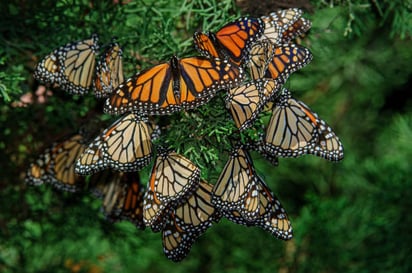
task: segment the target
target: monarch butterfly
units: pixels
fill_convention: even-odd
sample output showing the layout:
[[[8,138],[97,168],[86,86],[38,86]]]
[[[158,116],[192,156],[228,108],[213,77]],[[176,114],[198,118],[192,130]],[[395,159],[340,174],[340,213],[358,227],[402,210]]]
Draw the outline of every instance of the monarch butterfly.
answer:
[[[265,105],[267,101],[271,100],[278,92],[281,86],[276,80],[259,79],[254,81],[246,83],[238,87],[229,90],[226,99],[226,106],[230,111],[237,127],[240,131],[249,128],[254,122]]]
[[[269,14],[271,15],[260,17],[264,24],[264,31],[259,40],[270,40],[270,42],[276,46],[289,43],[293,39],[307,32],[311,27],[311,22],[301,17],[303,12],[299,9],[295,8],[287,9],[276,11]]]
[[[102,203],[102,209],[107,220],[113,222],[121,220],[127,220],[133,223],[137,228],[142,229],[146,228],[143,222],[143,195],[144,189],[141,183],[139,174],[136,172],[127,172],[129,173],[118,172],[111,170],[106,170],[106,171],[93,175],[90,182],[90,190],[95,196],[103,200]]]
[[[250,75],[252,79],[259,79],[263,77],[272,58],[273,58],[274,46],[269,40],[261,40],[263,41],[258,41],[251,46],[250,57],[248,61],[247,65],[250,71]]]
[[[221,217],[211,202],[211,193],[213,185],[203,180],[200,180],[198,189],[183,203],[174,209],[170,211],[166,217],[166,224],[162,231],[162,235],[163,249],[166,256],[170,259],[176,262],[180,261],[186,257],[196,239],[200,236],[211,226],[213,222],[218,222]]]
[[[129,113],[116,121],[106,129],[96,138],[91,142],[86,150],[78,160],[75,169],[76,173],[84,175],[92,174],[105,168],[110,167],[116,170],[128,172],[139,170],[149,164],[153,156],[152,151],[151,133],[148,124],[140,117],[133,113]]]
[[[117,42],[113,41],[103,52],[100,58],[97,63],[96,70],[96,75],[93,82],[93,87],[96,98],[104,98],[108,96],[116,88],[124,81],[123,67],[122,58],[122,50],[120,46]]]
[[[247,219],[238,210],[222,210],[222,215],[234,223],[249,226],[257,226],[267,231],[276,237],[283,240],[288,240],[292,238],[293,234],[292,227],[286,212],[279,201],[269,188],[259,176],[255,176],[256,181],[253,194],[258,197],[253,202],[253,206],[258,207],[258,212],[254,219]]]
[[[244,76],[243,69],[225,60],[213,59],[208,59],[204,57],[192,57],[180,59],[173,55],[169,63],[160,64],[145,70],[135,75],[117,88],[113,94],[107,99],[104,110],[106,113],[117,114],[128,111],[132,111],[142,112],[151,115],[161,115],[168,114],[185,109],[192,109],[209,101],[219,89],[228,88],[238,85]]]
[[[157,157],[153,167],[144,198],[143,213],[143,218],[146,225],[151,227],[153,231],[159,231],[162,227],[164,222],[161,215],[169,204],[175,205],[181,203],[187,195],[192,194],[199,184],[200,176],[200,169],[188,159],[174,151],[159,147]]]
[[[313,57],[309,50],[302,46],[292,44],[290,45],[285,45],[274,48],[270,57],[268,63],[260,58],[255,58],[252,54],[251,59],[249,66],[251,69],[251,73],[252,79],[265,78],[271,78],[276,79],[282,84],[287,81],[290,74],[304,67],[311,61]],[[259,47],[263,47],[259,42],[254,46]],[[264,73],[260,74],[262,71],[266,71]],[[261,69],[265,67],[267,69]]]
[[[248,219],[253,219],[258,212],[258,208],[253,203],[252,199],[258,197],[255,193],[256,174],[254,169],[252,160],[249,155],[248,152],[241,147],[233,149],[226,164],[213,189],[212,202],[220,211],[229,210],[235,210],[240,212],[242,216]]]
[[[257,18],[246,18],[241,18],[227,24],[215,33],[209,32],[205,33],[199,32],[194,32],[194,41],[196,49],[203,55],[210,58],[218,58],[225,59],[229,58],[233,62],[238,65],[244,60],[246,60],[249,53],[250,47],[261,35],[263,30],[263,24],[261,20]]]
[[[46,182],[51,184],[59,189],[67,191],[76,191],[82,189],[84,185],[84,178],[75,174],[74,167],[76,161],[86,148],[85,140],[83,135],[79,133],[66,137],[61,141],[53,143],[51,147],[45,150],[34,163],[31,164],[26,173],[25,181],[29,184],[34,185],[40,185]]]
[[[288,90],[284,89],[280,99],[273,107],[272,116],[266,129],[265,146],[266,151],[276,156],[285,157],[297,157],[307,153],[316,155],[332,161],[338,161],[343,159],[343,146],[339,139],[329,126],[322,120],[306,105],[302,102],[293,98]]]
[[[79,94],[81,95],[87,93],[91,86],[95,71],[95,56],[98,49],[98,36],[94,33],[91,38],[81,41],[69,43],[55,50],[40,61],[36,67],[34,73],[34,78],[46,84],[56,84],[62,89],[72,94]]]

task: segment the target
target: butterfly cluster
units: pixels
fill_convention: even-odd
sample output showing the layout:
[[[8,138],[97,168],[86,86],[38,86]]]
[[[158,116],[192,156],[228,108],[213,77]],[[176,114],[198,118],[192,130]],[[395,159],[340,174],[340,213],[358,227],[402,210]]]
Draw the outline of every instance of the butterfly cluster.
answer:
[[[54,143],[27,169],[26,182],[36,185],[46,182],[64,190],[74,191],[88,189],[96,196],[102,199],[102,210],[109,221],[129,220],[141,229],[149,228],[156,232],[161,232],[164,252],[170,260],[179,261],[186,257],[196,239],[212,225],[224,217],[237,224],[260,227],[279,239],[288,240],[292,238],[292,227],[287,214],[278,199],[256,171],[248,150],[253,149],[258,151],[273,164],[277,164],[278,157],[298,157],[308,153],[333,161],[343,159],[343,147],[339,139],[327,123],[321,119],[303,102],[292,97],[291,92],[283,87],[292,73],[306,66],[312,59],[312,54],[308,49],[292,42],[298,37],[306,33],[311,27],[311,22],[302,17],[302,11],[298,9],[285,9],[260,18],[243,17],[227,24],[215,32],[195,32],[193,36],[194,44],[201,56],[181,58],[172,55],[169,61],[151,67],[137,73],[128,79],[124,79],[122,64],[122,49],[115,40],[98,55],[98,39],[96,34],[89,39],[68,44],[55,50],[44,58],[37,66],[34,73],[35,78],[44,83],[57,86],[73,94],[84,94],[93,89],[96,97],[105,99],[104,112],[115,115],[122,114],[120,118],[91,138],[82,131]],[[170,115],[176,112],[192,109],[209,102],[218,92],[227,92],[224,105],[229,111],[239,132],[251,127],[266,108],[271,110],[271,117],[260,140],[247,143],[238,143],[232,147],[227,161],[217,181],[212,184],[203,179],[200,168],[188,158],[163,145],[154,145],[154,140],[159,138],[158,128],[149,117],[159,115]],[[141,180],[140,171],[152,164],[146,187]]]

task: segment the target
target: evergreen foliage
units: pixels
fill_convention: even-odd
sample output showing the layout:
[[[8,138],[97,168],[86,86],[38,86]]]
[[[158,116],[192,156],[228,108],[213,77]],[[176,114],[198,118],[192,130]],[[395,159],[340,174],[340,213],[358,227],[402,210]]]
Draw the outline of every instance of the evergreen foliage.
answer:
[[[281,159],[279,166],[275,168],[257,155],[253,154],[258,172],[271,187],[289,213],[294,229],[294,239],[288,242],[278,241],[262,230],[235,225],[225,220],[213,227],[195,243],[189,256],[179,264],[170,263],[162,253],[160,234],[137,230],[128,222],[112,224],[105,221],[99,211],[100,202],[86,194],[62,193],[47,186],[31,187],[24,184],[25,170],[41,151],[59,137],[75,131],[89,118],[96,117],[104,123],[114,118],[103,114],[101,106],[92,95],[82,97],[72,96],[56,90],[44,103],[37,102],[21,108],[17,102],[27,92],[35,96],[38,85],[31,76],[37,61],[53,49],[70,41],[82,39],[97,31],[101,42],[107,43],[115,35],[124,50],[125,73],[127,77],[151,65],[166,61],[174,54],[182,57],[195,55],[191,36],[196,29],[216,30],[227,22],[242,15],[261,15],[261,10],[253,9],[253,1],[242,1],[243,12],[231,0],[185,1],[106,1],[56,1],[4,1],[0,3],[0,125],[0,160],[1,168],[0,191],[0,272],[7,272],[318,272],[408,272],[412,270],[411,236],[409,231],[412,221],[408,212],[412,206],[411,155],[412,118],[410,89],[412,70],[412,52],[410,45],[412,34],[411,1],[363,1],[357,0],[335,1],[312,1],[311,12],[303,14],[313,22],[312,30],[302,42],[315,55],[312,63],[291,77],[286,85],[334,128],[345,146],[345,159],[337,165],[312,156],[295,159]],[[214,184],[225,162],[230,142],[225,136],[236,129],[223,108],[223,96],[218,96],[198,110],[157,119],[161,123],[168,123],[170,130],[166,133],[165,141],[192,159],[202,170],[202,175]],[[252,129],[244,133],[256,137],[256,131]],[[309,8],[307,1],[300,6]]]

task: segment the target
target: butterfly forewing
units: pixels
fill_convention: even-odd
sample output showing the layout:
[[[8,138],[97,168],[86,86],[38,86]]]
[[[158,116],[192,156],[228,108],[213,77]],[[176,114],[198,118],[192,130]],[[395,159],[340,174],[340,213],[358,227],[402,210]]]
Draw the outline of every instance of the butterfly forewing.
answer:
[[[162,225],[162,221],[158,222],[159,218],[169,204],[175,205],[180,203],[197,188],[200,177],[200,169],[188,159],[181,155],[173,151],[168,151],[160,149],[159,153],[154,164],[146,193],[144,199],[144,210],[143,215],[146,226],[149,226],[156,231]]]
[[[99,47],[98,44],[98,36],[94,34],[91,38],[81,41],[69,43],[55,50],[40,61],[40,62],[36,67],[34,73],[34,77],[41,82],[48,84],[57,85],[62,89],[72,94],[82,94],[87,93],[91,86],[95,71],[96,62],[95,57]]]
[[[247,129],[251,126],[263,109],[267,102],[271,100],[278,95],[281,86],[276,80],[268,79],[259,79],[244,84],[238,87],[229,90],[226,99],[226,106],[230,111],[237,127],[241,130]]]
[[[263,40],[257,42],[251,47],[249,59],[246,65],[249,67],[250,75],[253,80],[257,80],[258,79],[263,78],[269,64],[273,57],[274,51],[274,45],[268,40]]]
[[[119,171],[128,172],[139,170],[149,164],[153,156],[152,150],[153,148],[149,126],[142,117],[138,117],[135,113],[130,113],[120,118],[107,128],[97,137],[91,142],[85,152],[78,161],[76,167],[76,172],[84,175],[94,173],[104,168],[109,167]]]
[[[107,170],[103,172],[92,176],[90,184],[90,189],[94,195],[101,199],[102,199],[102,209],[107,220],[114,222],[121,220],[127,220],[134,224],[137,228],[142,229],[146,228],[143,222],[143,187],[141,183],[139,174],[135,172],[124,173],[111,170]]]
[[[266,151],[274,155],[282,157],[296,157],[304,154],[314,147],[318,137],[318,133],[316,129],[316,122],[315,117],[302,110],[302,109],[296,101],[292,99],[289,92],[284,90],[279,101],[275,104],[270,121],[266,130],[265,145]]]
[[[77,160],[86,148],[85,140],[83,134],[74,134],[63,139],[63,140],[53,143],[52,146],[46,149],[44,153],[40,155],[36,162],[32,163],[26,173],[26,181],[30,184],[39,185],[45,182],[49,183],[59,189],[67,191],[76,191],[82,189],[84,185],[84,178],[79,176],[75,172],[75,164]]]
[[[257,18],[252,18],[244,17],[229,23],[224,26],[215,33],[209,32],[203,33],[195,32],[194,37],[195,47],[201,54],[210,58],[217,58],[228,59],[235,64],[239,65],[244,61],[248,59],[248,57],[251,45],[259,38],[263,30],[263,24],[261,20]]]
[[[269,78],[278,79],[280,83],[285,83],[289,77],[290,74],[302,68],[308,64],[312,60],[313,56],[308,49],[302,46],[291,44],[293,45],[286,45],[280,46],[275,48],[272,58],[269,63],[267,67],[266,73],[264,75],[265,78]]]

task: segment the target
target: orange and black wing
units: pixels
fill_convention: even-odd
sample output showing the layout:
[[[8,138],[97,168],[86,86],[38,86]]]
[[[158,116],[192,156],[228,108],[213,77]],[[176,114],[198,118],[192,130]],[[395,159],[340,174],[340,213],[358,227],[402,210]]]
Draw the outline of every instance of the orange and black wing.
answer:
[[[105,112],[116,114],[128,111],[134,111],[152,115],[161,115],[170,114],[177,111],[194,108],[207,102],[214,96],[219,89],[231,87],[239,84],[244,75],[243,69],[225,60],[214,59],[210,59],[203,57],[194,57],[179,59],[173,55],[169,63],[162,64],[155,66],[136,75],[120,85],[118,89],[107,99],[105,106]]]
[[[185,109],[190,109],[206,103],[221,89],[231,88],[240,84],[244,74],[242,68],[226,60],[216,59],[210,59],[202,57],[190,57],[179,60],[179,66],[180,76],[178,80],[180,89],[179,93],[181,105]]]
[[[76,42],[69,43],[55,50],[40,61],[36,67],[34,73],[34,78],[45,84],[57,85],[62,89],[72,94],[83,94],[87,93],[91,86],[95,73],[95,68],[96,62],[95,57],[99,47],[98,44],[98,36],[94,34],[91,38]]]
[[[270,78],[277,79],[281,83],[285,83],[291,74],[307,65],[312,59],[313,57],[310,51],[306,48],[302,46],[291,44],[293,45],[287,45],[276,47],[274,50],[272,58],[268,64],[266,72],[264,75],[265,78]]]
[[[264,27],[262,21],[258,18],[252,18],[244,17],[229,23],[224,26],[215,33],[210,32],[204,33],[195,33],[194,37],[195,45],[199,52],[204,56],[216,58],[228,58],[235,64],[240,65],[243,61],[247,60],[251,45],[259,38],[263,31]]]
[[[264,29],[262,21],[258,18],[251,18],[245,17],[234,21],[226,25],[216,32],[216,37],[219,43],[225,50],[228,54],[231,60],[237,64],[241,64],[242,60],[246,60],[250,50],[251,45],[260,37]]]
[[[152,114],[169,114],[181,109],[179,99],[175,95],[172,69],[170,63],[164,63],[162,64],[156,65],[137,74],[127,80],[118,86],[105,102],[104,112],[112,114],[121,114],[130,111],[134,111],[151,115]]]

